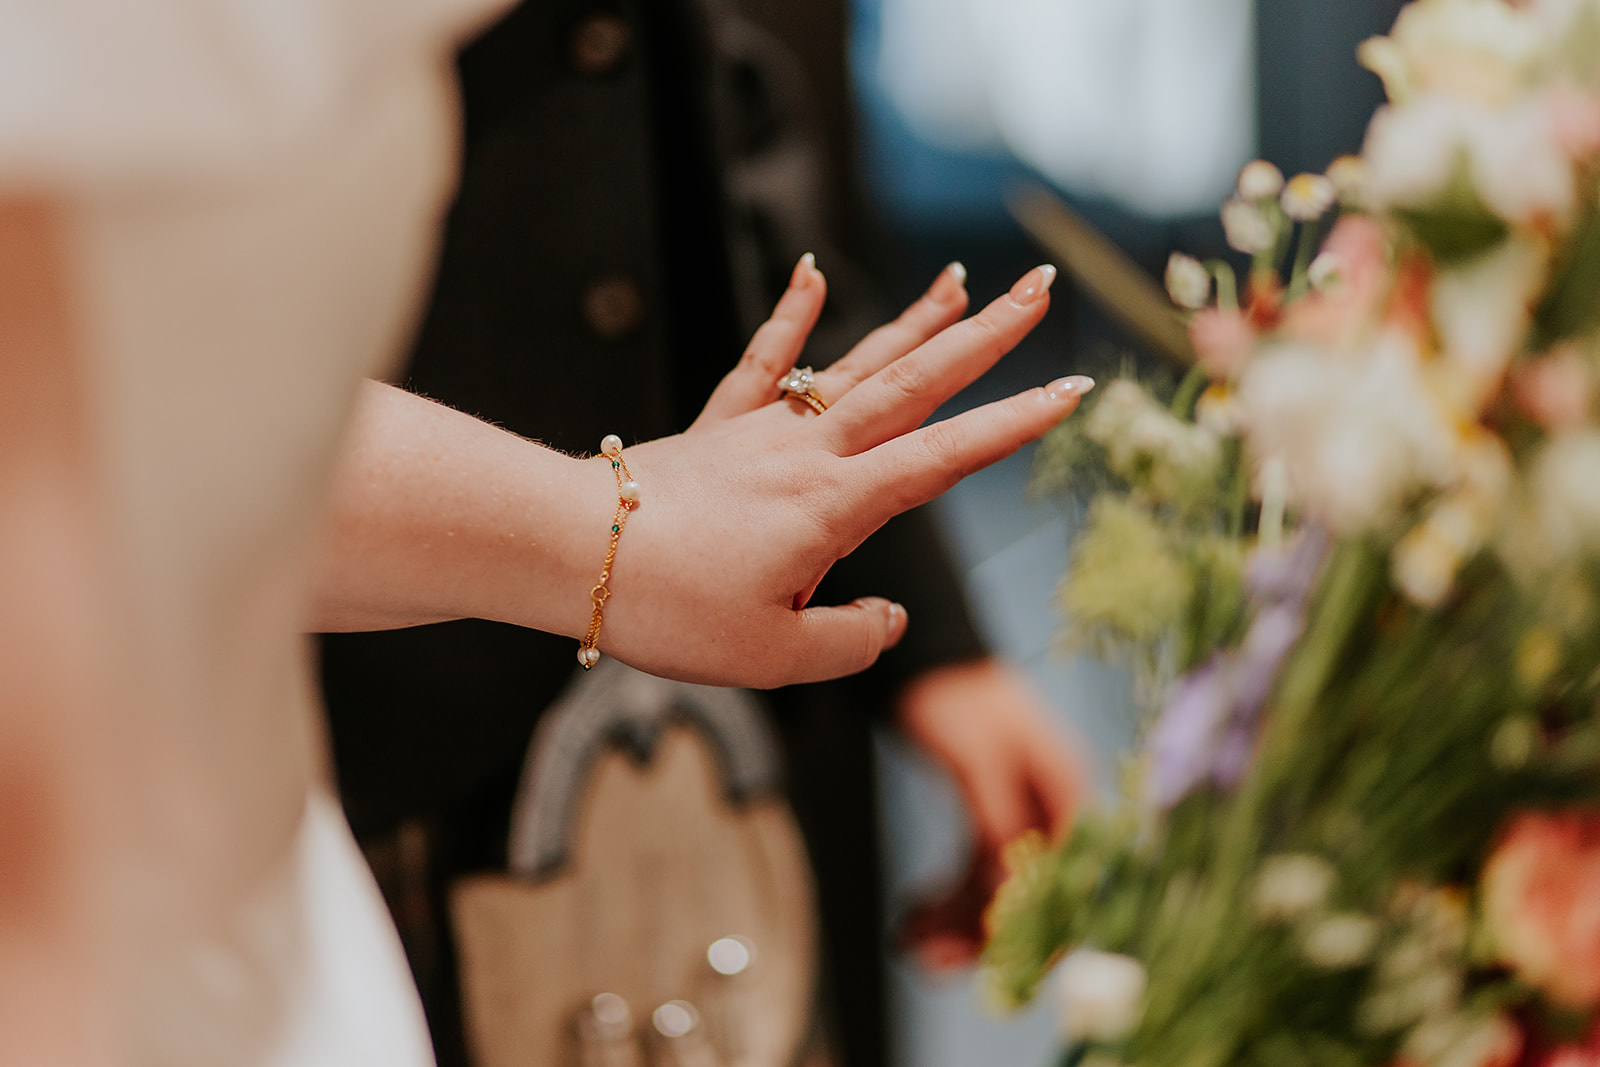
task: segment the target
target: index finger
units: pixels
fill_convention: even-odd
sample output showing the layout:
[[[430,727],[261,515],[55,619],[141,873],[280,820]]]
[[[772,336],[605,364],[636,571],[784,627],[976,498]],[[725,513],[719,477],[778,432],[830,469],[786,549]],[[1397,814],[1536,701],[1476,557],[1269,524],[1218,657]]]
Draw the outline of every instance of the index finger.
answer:
[[[1002,459],[1049,431],[1076,408],[1082,396],[1094,387],[1094,380],[1084,376],[1071,376],[964,413],[892,439],[846,461],[856,469],[854,511],[868,526],[867,533],[894,515],[935,498],[969,474]]]
[[[947,329],[857,385],[835,403],[818,425],[831,449],[838,455],[856,455],[917,428],[944,401],[978,377],[1014,346],[1040,321],[1049,307],[1048,291],[1057,274],[1055,268],[1046,264],[1028,272],[1006,293],[976,315]]]

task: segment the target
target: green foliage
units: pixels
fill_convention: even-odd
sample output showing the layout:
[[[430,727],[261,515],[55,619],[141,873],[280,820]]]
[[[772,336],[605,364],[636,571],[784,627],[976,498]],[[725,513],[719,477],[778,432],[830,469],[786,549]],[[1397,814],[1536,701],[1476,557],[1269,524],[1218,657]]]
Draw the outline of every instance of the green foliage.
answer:
[[[1556,267],[1555,277],[1535,315],[1535,348],[1543,348],[1558,341],[1586,334],[1600,324],[1600,211],[1592,211],[1579,226],[1566,250],[1566,259]]]
[[[1474,972],[1464,901],[1429,888],[1470,883],[1510,812],[1600,800],[1600,726],[1593,713],[1597,681],[1544,670],[1544,681],[1496,666],[1516,662],[1533,614],[1501,566],[1482,557],[1461,576],[1462,595],[1448,614],[1417,609],[1395,597],[1376,546],[1341,544],[1322,574],[1305,636],[1286,668],[1253,770],[1239,791],[1193,793],[1163,819],[1094,814],[1057,850],[1035,844],[994,906],[986,967],[1003,1003],[1026,1001],[1060,952],[1082,943],[1141,959],[1152,976],[1142,1024],[1107,1055],[1141,1067],[1215,1067],[1243,1063],[1362,1067],[1391,1062],[1420,1014],[1406,1015],[1413,989],[1444,988],[1454,1018],[1470,1020],[1497,1006],[1527,1002],[1532,994],[1492,970]],[[1338,877],[1327,897],[1296,917],[1272,918],[1257,901],[1266,860],[1287,854],[1325,857]],[[1321,925],[1348,916],[1377,930],[1372,946],[1347,965],[1318,964],[1310,948]],[[1561,658],[1600,653],[1600,628],[1592,622],[1563,643]],[[1475,975],[1452,994],[1449,975]],[[1454,925],[1440,935],[1441,909]]]
[[[1458,264],[1489,251],[1506,239],[1510,232],[1505,222],[1489,210],[1479,198],[1473,186],[1463,158],[1446,193],[1424,207],[1394,209],[1393,214],[1427,250],[1437,263],[1444,265]]]

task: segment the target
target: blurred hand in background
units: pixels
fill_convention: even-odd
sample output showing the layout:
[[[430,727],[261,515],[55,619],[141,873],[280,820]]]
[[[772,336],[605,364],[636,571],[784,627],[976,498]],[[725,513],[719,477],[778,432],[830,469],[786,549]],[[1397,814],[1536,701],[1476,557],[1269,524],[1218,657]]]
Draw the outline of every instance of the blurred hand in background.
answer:
[[[953,779],[968,812],[973,836],[972,853],[963,880],[950,892],[912,908],[900,930],[901,945],[930,970],[946,970],[974,963],[983,944],[982,913],[1006,874],[1001,861],[1003,847],[1030,829],[1054,836],[1066,832],[1083,794],[1085,777],[1075,748],[1052,722],[1044,700],[1021,671],[991,659],[930,670],[903,688],[896,709],[897,724],[910,741]]]

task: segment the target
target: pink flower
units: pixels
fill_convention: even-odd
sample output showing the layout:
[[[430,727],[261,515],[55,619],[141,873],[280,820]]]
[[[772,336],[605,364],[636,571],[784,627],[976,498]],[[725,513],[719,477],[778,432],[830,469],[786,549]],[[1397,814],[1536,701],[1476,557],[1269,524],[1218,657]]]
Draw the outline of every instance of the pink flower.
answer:
[[[1248,360],[1254,349],[1257,338],[1256,330],[1246,318],[1245,314],[1236,308],[1213,307],[1196,312],[1189,325],[1189,335],[1199,361],[1214,379],[1228,380],[1234,377]]]
[[[1587,423],[1591,414],[1593,385],[1588,361],[1574,350],[1566,348],[1527,363],[1514,372],[1512,381],[1513,393],[1518,408],[1547,430],[1554,431],[1579,427]]]
[[[1600,153],[1600,97],[1570,86],[1561,86],[1550,90],[1544,95],[1543,104],[1555,143],[1575,161],[1584,161]]]
[[[1284,331],[1290,336],[1334,348],[1343,347],[1371,323],[1388,287],[1388,273],[1385,238],[1381,227],[1369,217],[1351,214],[1339,219],[1323,246],[1323,255],[1330,255],[1339,265],[1337,280],[1324,289],[1312,293],[1291,305],[1284,316]]]
[[[1501,960],[1559,1004],[1577,1009],[1600,1004],[1600,810],[1553,813],[1525,813],[1515,819],[1483,871],[1484,918]]]

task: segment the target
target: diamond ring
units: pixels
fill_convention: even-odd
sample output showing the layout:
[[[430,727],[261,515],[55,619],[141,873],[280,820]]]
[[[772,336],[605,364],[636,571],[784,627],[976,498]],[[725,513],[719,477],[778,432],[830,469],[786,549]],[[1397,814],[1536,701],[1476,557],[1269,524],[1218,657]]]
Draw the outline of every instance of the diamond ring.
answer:
[[[820,414],[827,410],[828,404],[815,390],[813,372],[811,367],[794,367],[778,381],[778,387],[788,395],[805,403]]]

